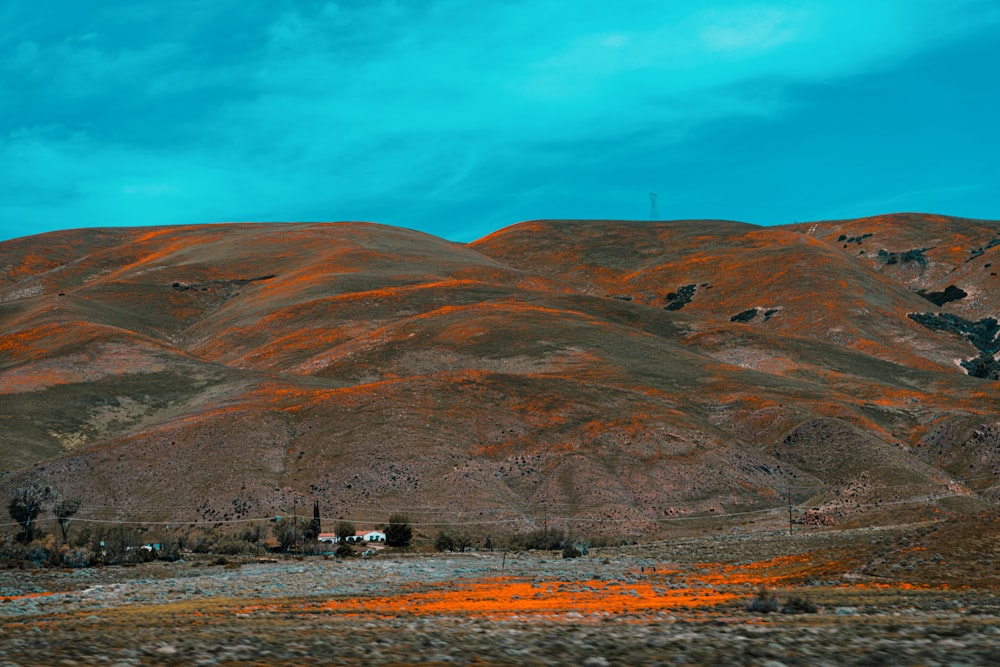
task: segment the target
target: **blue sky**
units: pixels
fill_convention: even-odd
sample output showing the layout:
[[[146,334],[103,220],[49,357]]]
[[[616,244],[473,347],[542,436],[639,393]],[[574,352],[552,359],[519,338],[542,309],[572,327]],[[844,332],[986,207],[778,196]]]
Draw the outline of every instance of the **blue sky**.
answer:
[[[139,0],[5,0],[0,6],[0,239],[71,227],[285,220],[365,220],[418,229],[463,242],[518,221],[541,218],[648,219],[650,191],[658,193],[660,218],[726,218],[767,225],[910,210],[1000,219],[1000,87],[996,84],[1000,41],[1000,4],[993,0],[617,0],[357,0],[321,1]]]

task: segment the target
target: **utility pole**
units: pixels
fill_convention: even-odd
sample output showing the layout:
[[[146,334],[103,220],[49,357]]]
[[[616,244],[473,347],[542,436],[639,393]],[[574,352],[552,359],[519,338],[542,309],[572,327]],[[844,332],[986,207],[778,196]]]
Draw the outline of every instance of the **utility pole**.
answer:
[[[792,488],[790,484],[786,487],[787,489],[787,497],[788,519],[788,525],[789,535],[793,535],[793,519],[792,496]]]
[[[543,505],[543,529],[544,549],[547,550],[549,549],[548,533],[547,518],[547,505]]]
[[[654,221],[659,220],[658,202],[657,204],[658,197],[658,193],[649,192],[650,205],[649,216],[650,221]]]

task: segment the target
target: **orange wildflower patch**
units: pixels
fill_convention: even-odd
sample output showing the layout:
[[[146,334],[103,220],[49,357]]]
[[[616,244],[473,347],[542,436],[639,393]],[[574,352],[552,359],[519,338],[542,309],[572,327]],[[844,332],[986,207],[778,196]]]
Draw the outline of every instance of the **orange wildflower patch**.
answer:
[[[710,606],[728,602],[735,598],[735,594],[708,589],[672,589],[649,582],[620,583],[594,580],[533,582],[503,577],[471,581],[455,582],[424,592],[405,592],[395,595],[364,599],[333,600],[322,606],[328,610],[341,613],[387,616],[406,614],[419,615],[469,615],[495,617],[530,614],[556,615],[569,613],[592,614],[650,612]]]
[[[56,323],[47,323],[11,332],[6,332],[0,341],[0,353],[6,353],[14,357],[25,359],[44,357],[50,351],[40,346],[49,339],[66,334],[68,330],[66,326]]]
[[[697,565],[703,571],[688,574],[686,581],[694,586],[717,586],[737,588],[779,588],[788,586],[805,579],[839,574],[852,569],[850,564],[825,558],[815,553],[777,557],[772,559],[736,565],[717,563],[704,563]],[[928,585],[905,582],[882,583],[878,582],[855,582],[850,584],[841,584],[837,587],[862,590],[875,589],[904,590],[920,590],[947,589],[946,585]]]
[[[5,603],[11,601],[22,599],[29,599],[49,596],[54,594],[54,592],[41,592],[37,593],[31,593],[9,596],[0,596],[0,603]]]
[[[770,587],[781,586],[789,580],[805,576],[827,564],[815,560],[808,554],[778,557],[768,560],[736,565],[730,565],[718,563],[706,563],[701,565],[704,569],[703,573],[694,574],[692,578],[705,585],[726,585],[731,586],[750,585],[756,587]]]

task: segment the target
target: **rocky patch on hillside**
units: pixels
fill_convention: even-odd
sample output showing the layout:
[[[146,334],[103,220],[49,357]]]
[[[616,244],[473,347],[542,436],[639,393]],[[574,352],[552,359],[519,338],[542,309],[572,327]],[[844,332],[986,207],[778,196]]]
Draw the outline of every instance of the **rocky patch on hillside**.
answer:
[[[685,306],[691,302],[697,289],[696,284],[689,284],[678,288],[676,291],[669,292],[663,299],[668,303],[664,308],[667,310],[674,311],[680,310]]]
[[[923,289],[916,291],[919,295],[938,306],[942,306],[951,302],[961,300],[968,296],[968,293],[954,285],[949,285],[943,291],[928,292]]]
[[[992,380],[1000,380],[1000,362],[995,358],[1000,351],[1000,327],[996,318],[988,317],[974,322],[957,315],[946,313],[909,313],[908,317],[930,329],[954,334],[965,338],[980,352],[979,356],[961,361],[961,365],[970,376]]]

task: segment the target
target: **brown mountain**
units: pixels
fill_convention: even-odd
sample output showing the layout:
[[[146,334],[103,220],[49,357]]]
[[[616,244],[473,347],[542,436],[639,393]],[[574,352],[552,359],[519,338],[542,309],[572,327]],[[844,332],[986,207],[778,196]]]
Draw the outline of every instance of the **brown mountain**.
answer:
[[[426,530],[447,522],[471,523],[497,533],[550,523],[590,533],[649,533],[699,517],[724,517],[721,521],[778,521],[788,491],[807,520],[866,521],[993,508],[1000,499],[1000,328],[1000,223],[910,214],[769,228],[719,221],[662,222],[552,221],[521,223],[464,246],[400,228],[368,224],[250,224],[64,231],[0,243],[0,454],[6,487],[29,474],[83,499],[80,519],[233,522],[284,514],[319,500],[323,516],[375,522],[400,509]]]

